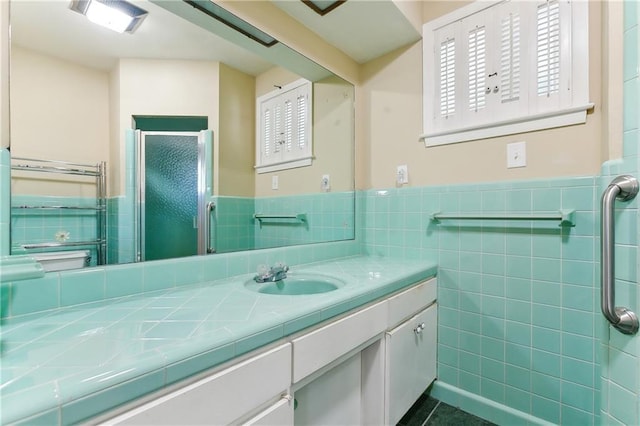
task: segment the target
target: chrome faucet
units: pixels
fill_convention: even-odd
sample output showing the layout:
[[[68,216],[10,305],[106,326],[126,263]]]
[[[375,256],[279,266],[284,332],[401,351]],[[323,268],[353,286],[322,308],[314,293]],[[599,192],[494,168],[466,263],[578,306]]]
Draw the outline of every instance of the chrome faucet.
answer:
[[[259,283],[270,282],[274,282],[282,280],[286,278],[289,270],[288,266],[282,263],[279,263],[267,270],[265,266],[264,270],[258,270],[258,274],[254,277],[254,281]]]

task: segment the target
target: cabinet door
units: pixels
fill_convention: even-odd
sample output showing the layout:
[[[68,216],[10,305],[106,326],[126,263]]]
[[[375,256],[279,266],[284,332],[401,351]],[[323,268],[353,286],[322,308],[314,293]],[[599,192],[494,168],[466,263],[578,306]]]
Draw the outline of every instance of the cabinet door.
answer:
[[[386,334],[387,353],[385,375],[385,398],[387,409],[386,424],[396,424],[436,377],[436,353],[437,305],[434,304],[408,320]]]

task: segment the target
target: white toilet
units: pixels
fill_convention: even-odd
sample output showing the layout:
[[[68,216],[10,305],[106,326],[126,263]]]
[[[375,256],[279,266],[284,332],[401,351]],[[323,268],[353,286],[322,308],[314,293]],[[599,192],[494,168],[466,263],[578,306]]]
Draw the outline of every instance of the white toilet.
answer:
[[[78,250],[74,251],[46,252],[31,254],[42,266],[45,272],[49,272],[83,268],[89,265],[90,257],[90,252],[87,250]]]

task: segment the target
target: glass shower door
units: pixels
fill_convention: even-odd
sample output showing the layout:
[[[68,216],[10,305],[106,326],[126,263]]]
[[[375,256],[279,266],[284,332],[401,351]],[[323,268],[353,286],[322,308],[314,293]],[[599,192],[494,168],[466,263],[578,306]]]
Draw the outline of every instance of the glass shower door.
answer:
[[[140,260],[157,260],[195,255],[199,253],[199,231],[203,199],[201,190],[202,158],[202,143],[198,133],[186,132],[142,132],[140,140],[139,188],[140,192],[140,243],[139,256]]]

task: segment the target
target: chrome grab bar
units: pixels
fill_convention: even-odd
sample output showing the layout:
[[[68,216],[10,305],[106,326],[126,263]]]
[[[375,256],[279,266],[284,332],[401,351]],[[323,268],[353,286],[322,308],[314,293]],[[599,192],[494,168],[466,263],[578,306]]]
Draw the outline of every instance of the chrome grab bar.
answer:
[[[205,221],[205,229],[206,253],[210,254],[211,253],[216,253],[215,248],[211,247],[211,212],[215,209],[216,205],[214,201],[211,201],[207,203],[206,202],[205,211],[206,216]]]
[[[634,334],[638,331],[639,325],[637,315],[625,307],[615,307],[615,301],[614,236],[614,206],[615,200],[627,201],[634,198],[638,192],[638,181],[635,177],[628,175],[623,175],[615,178],[604,191],[601,201],[601,310],[605,317],[616,329],[625,334]]]

